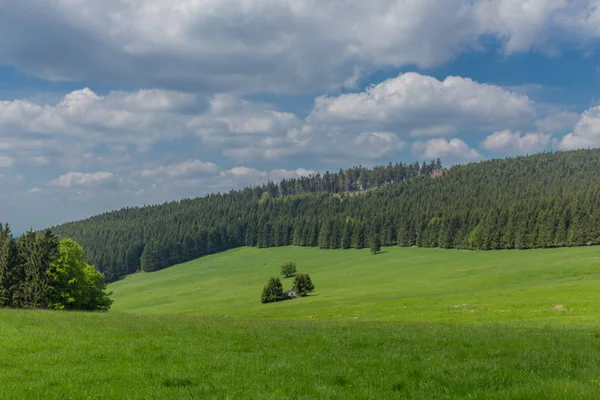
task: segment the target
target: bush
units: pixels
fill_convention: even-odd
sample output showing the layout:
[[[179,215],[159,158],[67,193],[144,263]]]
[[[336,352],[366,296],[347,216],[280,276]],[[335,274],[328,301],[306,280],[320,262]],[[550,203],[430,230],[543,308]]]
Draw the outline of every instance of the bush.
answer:
[[[284,299],[283,291],[283,287],[281,282],[279,278],[275,277],[269,279],[269,281],[263,290],[261,298],[261,303],[270,303],[280,301]]]
[[[281,273],[286,279],[295,275],[297,271],[296,263],[293,261],[288,261],[281,265]]]
[[[303,297],[315,290],[315,288],[309,275],[307,274],[301,273],[296,275],[293,284],[293,289],[298,295]]]

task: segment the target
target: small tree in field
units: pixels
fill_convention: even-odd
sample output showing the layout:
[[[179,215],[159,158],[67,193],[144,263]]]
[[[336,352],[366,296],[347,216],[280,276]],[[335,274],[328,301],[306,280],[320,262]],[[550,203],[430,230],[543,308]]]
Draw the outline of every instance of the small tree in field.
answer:
[[[261,298],[261,303],[270,303],[279,301],[283,300],[283,287],[281,282],[279,278],[274,277],[269,279],[269,281],[263,290]]]
[[[374,233],[371,237],[370,250],[373,255],[377,254],[381,249],[381,242],[380,238],[378,234]]]
[[[293,261],[289,261],[284,263],[281,265],[281,273],[286,279],[295,275],[297,271],[296,263]]]
[[[296,274],[293,284],[293,289],[298,295],[303,297],[315,290],[315,288],[309,275],[304,273]]]

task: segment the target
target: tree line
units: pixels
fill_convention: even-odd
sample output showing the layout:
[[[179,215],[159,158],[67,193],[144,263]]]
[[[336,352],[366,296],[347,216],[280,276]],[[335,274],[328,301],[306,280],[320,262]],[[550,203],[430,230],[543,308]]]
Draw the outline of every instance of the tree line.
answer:
[[[360,167],[333,174],[320,175],[219,194],[152,206],[125,209],[54,228],[61,236],[73,238],[84,245],[88,253],[88,262],[94,263],[110,281],[137,270],[152,271],[209,254],[241,246],[272,247],[290,245],[330,248],[369,248],[372,244],[488,250],[501,249],[521,249],[600,244],[600,159],[600,149],[547,153],[458,165],[443,171],[439,160],[428,163],[396,164],[368,169]],[[291,194],[287,189],[289,182],[294,182],[288,187],[301,188]]]
[[[70,310],[107,311],[112,303],[101,273],[91,266],[86,264],[82,247],[71,239],[60,240],[58,236],[48,229],[38,234],[30,231],[17,239],[13,237],[9,224],[0,225],[0,307],[15,308],[40,308],[60,310]]]

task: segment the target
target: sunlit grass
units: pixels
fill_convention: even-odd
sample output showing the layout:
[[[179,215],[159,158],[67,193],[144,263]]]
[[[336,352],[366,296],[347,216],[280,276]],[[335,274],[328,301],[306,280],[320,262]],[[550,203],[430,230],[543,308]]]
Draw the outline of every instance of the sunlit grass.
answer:
[[[432,399],[591,399],[600,397],[600,359],[597,355],[600,348],[600,327],[531,327],[497,324],[464,324],[345,321],[252,320],[216,319],[182,316],[137,316],[121,313],[91,314],[27,311],[0,311],[0,336],[3,354],[0,363],[1,398],[6,399],[255,399],[346,399],[350,398],[365,399],[419,398]]]
[[[402,248],[384,248],[384,253],[373,256],[366,250],[326,250],[292,247],[268,249],[243,248],[204,258],[157,272],[132,276],[109,286],[114,293],[114,310],[153,314],[188,314],[202,316],[257,318],[284,318],[350,320],[357,317],[369,320],[479,322],[548,320],[553,319],[566,322],[594,320],[600,315],[600,247],[551,249],[546,250],[476,252],[434,249]],[[300,272],[308,272],[316,287],[315,295],[308,298],[268,305],[260,304],[260,294],[269,277],[279,273],[279,265],[286,260],[296,260]],[[282,279],[285,289],[291,288],[292,279]],[[552,309],[559,305],[568,311],[557,312]]]
[[[291,247],[264,250],[247,248],[230,251],[150,274],[139,274],[110,285],[115,301],[112,312],[97,314],[58,312],[0,310],[0,399],[451,399],[600,399],[600,247],[527,251],[481,252],[389,248],[377,256],[359,250],[331,251]],[[273,304],[260,304],[260,291],[270,276],[277,275],[281,261],[296,260],[300,272],[309,272],[318,291],[310,297]],[[284,287],[290,288],[292,279],[284,279]]]

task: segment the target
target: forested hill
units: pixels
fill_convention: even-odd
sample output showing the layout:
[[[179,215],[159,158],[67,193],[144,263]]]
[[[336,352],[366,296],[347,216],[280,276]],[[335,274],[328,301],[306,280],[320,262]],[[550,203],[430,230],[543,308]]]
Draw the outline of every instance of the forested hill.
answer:
[[[299,221],[307,220],[311,223],[303,226],[301,232],[309,230],[313,235],[320,222],[318,205],[321,200],[336,194],[338,200],[351,194],[386,187],[430,175],[435,171],[442,171],[442,165],[440,159],[427,163],[399,163],[367,169],[361,166],[337,172],[294,179],[285,179],[278,183],[270,182],[263,185],[222,194],[212,194],[202,198],[190,199],[153,206],[129,208],[107,213],[81,221],[65,224],[52,229],[63,237],[78,238],[85,249],[88,260],[104,273],[106,281],[113,281],[121,275],[132,273],[141,268],[146,271],[156,270],[205,255],[245,245],[265,247],[295,243],[305,245],[305,242],[292,234]],[[291,198],[304,209],[301,214],[278,200]],[[270,214],[273,206],[280,208],[281,215]],[[313,207],[316,213],[305,207]]]
[[[59,235],[72,237],[83,245],[92,263],[105,273],[107,280],[114,280],[120,275],[133,272],[139,268],[150,271],[226,249],[245,245],[266,247],[287,245],[318,246],[325,248],[359,248],[368,246],[370,237],[377,234],[385,245],[391,245],[475,249],[496,249],[573,246],[600,242],[600,150],[582,150],[494,160],[452,167],[444,174],[439,174],[439,163],[388,166],[369,170],[358,168],[344,172],[265,186],[151,207],[126,209],[54,228]]]

